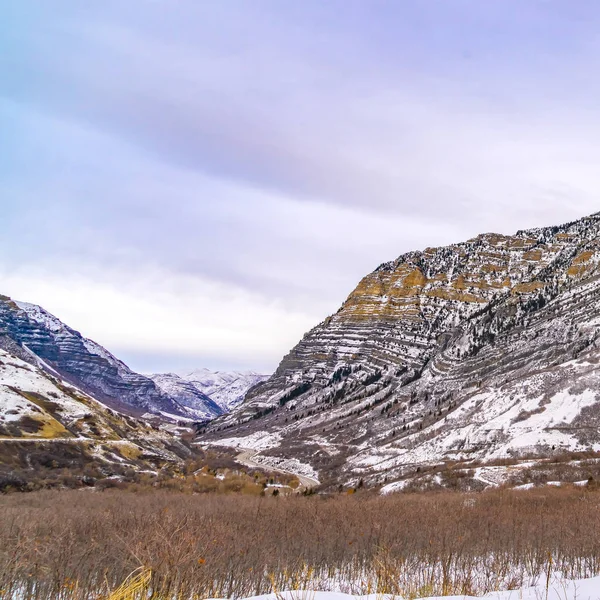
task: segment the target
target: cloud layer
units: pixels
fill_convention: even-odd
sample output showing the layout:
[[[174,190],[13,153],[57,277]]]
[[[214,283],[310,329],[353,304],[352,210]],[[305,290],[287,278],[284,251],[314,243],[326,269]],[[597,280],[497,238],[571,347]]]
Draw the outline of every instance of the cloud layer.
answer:
[[[193,366],[272,368],[304,331],[334,311],[364,273],[407,250],[459,241],[482,231],[510,232],[523,227],[560,222],[599,210],[600,111],[597,107],[600,9],[594,3],[534,0],[493,3],[464,0],[438,2],[334,0],[328,3],[224,0],[220,2],[141,0],[88,3],[23,1],[1,9],[0,118],[4,140],[0,147],[4,234],[0,240],[0,292],[41,304],[144,371]]]

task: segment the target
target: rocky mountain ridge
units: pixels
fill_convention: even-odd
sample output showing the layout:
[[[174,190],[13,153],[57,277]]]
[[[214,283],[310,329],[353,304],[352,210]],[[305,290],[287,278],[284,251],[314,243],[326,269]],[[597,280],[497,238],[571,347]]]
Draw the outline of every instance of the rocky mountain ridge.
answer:
[[[16,302],[5,296],[0,296],[0,347],[62,379],[107,405],[120,411],[140,416],[145,413],[195,420],[205,420],[211,417],[211,412],[198,407],[190,408],[180,403],[163,392],[152,379],[131,370],[121,361],[97,343],[84,337],[44,309],[36,305],[23,302]]]
[[[375,484],[404,479],[444,461],[478,462],[571,451],[600,450],[598,387],[600,300],[600,214],[559,226],[519,231],[513,236],[486,233],[464,243],[405,254],[377,268],[361,281],[336,313],[312,329],[282,361],[273,377],[248,394],[245,402],[233,413],[216,421],[203,438],[207,443],[259,448],[264,461],[298,460],[327,479],[338,473],[344,481],[363,479]]]

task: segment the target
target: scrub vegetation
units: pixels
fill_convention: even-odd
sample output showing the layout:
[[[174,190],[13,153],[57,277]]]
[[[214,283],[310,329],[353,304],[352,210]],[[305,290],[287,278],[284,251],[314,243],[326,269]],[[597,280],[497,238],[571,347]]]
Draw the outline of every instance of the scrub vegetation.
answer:
[[[70,599],[106,598],[127,581],[134,581],[134,598],[238,598],[287,589],[342,590],[353,594],[376,593],[400,594],[407,598],[439,594],[476,594],[528,584],[550,570],[575,579],[600,574],[600,493],[591,484],[585,488],[568,487],[518,491],[501,489],[475,494],[448,492],[380,496],[364,490],[322,496],[267,496],[182,493],[164,490],[137,491],[50,490],[0,496],[0,594],[1,598]]]

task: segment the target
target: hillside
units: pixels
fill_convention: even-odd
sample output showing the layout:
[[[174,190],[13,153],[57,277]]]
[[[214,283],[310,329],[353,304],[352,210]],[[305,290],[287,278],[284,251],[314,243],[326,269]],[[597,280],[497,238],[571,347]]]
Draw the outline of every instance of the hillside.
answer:
[[[410,485],[448,486],[459,480],[474,490],[506,481],[527,483],[546,467],[527,458],[545,459],[567,452],[600,450],[598,389],[600,349],[598,341],[600,282],[600,214],[563,225],[517,232],[514,236],[485,234],[460,244],[404,254],[366,276],[334,315],[312,329],[282,361],[274,375],[263,385],[250,392],[239,409],[211,425],[201,441],[260,450],[260,459],[268,465],[294,460],[294,468],[318,473],[322,482],[340,481],[387,485],[389,490]],[[574,464],[570,478],[583,476],[587,471]]]
[[[134,473],[144,473],[156,476],[164,467],[171,468],[193,456],[194,452],[175,435],[159,427],[157,422],[153,424],[111,410],[85,393],[44,370],[0,348],[0,490],[13,489],[35,489],[49,482],[72,486],[93,485],[96,481],[125,478],[131,480]]]
[[[172,419],[185,418],[193,420],[206,420],[210,412],[198,401],[194,407],[185,406],[161,390],[152,379],[131,370],[120,360],[94,341],[84,337],[44,309],[36,305],[22,302],[16,302],[5,296],[0,296],[0,347],[10,351],[50,373],[72,384],[108,406],[120,411],[139,416],[149,413],[168,417]]]

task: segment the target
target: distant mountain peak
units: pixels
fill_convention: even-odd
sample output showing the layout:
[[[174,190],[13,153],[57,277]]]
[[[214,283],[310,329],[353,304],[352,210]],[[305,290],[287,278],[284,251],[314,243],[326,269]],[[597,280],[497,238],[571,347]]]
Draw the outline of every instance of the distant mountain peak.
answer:
[[[174,373],[160,374],[150,375],[150,377],[161,390],[180,404],[198,413],[202,413],[205,419],[212,419],[224,413],[223,408],[207,395],[190,382],[183,379],[178,375]]]
[[[266,380],[269,376],[252,371],[215,371],[204,367],[191,370],[186,370],[176,373],[152,375],[152,379],[165,390],[177,397],[178,392],[185,396],[193,390],[209,398],[218,408],[218,414],[227,413],[241,403],[249,390],[258,384]]]

